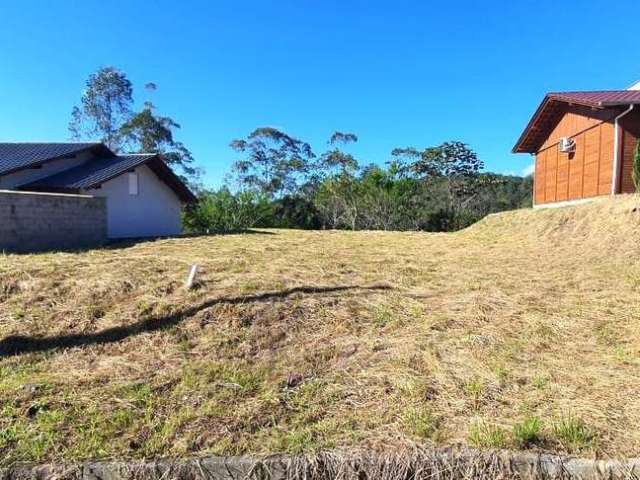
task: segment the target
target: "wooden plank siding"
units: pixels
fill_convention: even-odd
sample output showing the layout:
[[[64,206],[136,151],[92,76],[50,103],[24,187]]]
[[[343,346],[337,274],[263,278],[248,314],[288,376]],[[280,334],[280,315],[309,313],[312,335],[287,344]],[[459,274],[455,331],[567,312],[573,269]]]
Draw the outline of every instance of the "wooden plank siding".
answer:
[[[549,149],[550,151],[555,150],[557,158],[556,195],[556,201],[566,201],[569,197],[569,168],[570,164],[569,155],[561,154],[558,149]]]
[[[622,131],[621,134],[621,141],[622,149],[620,171],[620,178],[618,187],[618,191],[622,193],[632,193],[636,191],[632,175],[636,144],[640,135],[640,112],[634,111],[621,120]]]
[[[546,161],[546,174],[545,197],[545,202],[552,202],[556,201],[557,170],[557,149],[551,148],[547,150]]]
[[[613,154],[613,118],[616,112],[595,110],[580,107],[570,106],[565,114],[553,130],[536,155],[535,175],[534,179],[535,187],[534,195],[536,204],[578,199],[610,194],[611,187]],[[558,144],[561,137],[572,137],[576,143],[575,151],[569,154],[560,152]]]
[[[584,131],[605,121],[612,120],[615,114],[608,110],[593,110],[587,107],[577,106],[568,106],[567,110],[562,118],[549,135],[546,140],[540,148],[542,150],[557,144],[560,138],[575,135],[576,133]]]
[[[579,135],[575,138],[576,142],[576,149],[572,156],[570,163],[569,194],[568,199],[571,200],[581,198],[583,186],[583,169],[585,148],[584,147],[584,135]]]
[[[546,150],[544,150],[536,155],[534,174],[534,197],[535,203],[544,203],[545,190]]]
[[[588,130],[584,132],[584,152],[583,175],[582,197],[592,197],[598,195],[598,179],[601,149],[600,138],[601,128],[597,127]]]
[[[611,188],[613,168],[614,129],[614,124],[610,122],[606,122],[601,125],[600,150],[600,159],[598,193],[598,195],[609,195],[611,192]]]

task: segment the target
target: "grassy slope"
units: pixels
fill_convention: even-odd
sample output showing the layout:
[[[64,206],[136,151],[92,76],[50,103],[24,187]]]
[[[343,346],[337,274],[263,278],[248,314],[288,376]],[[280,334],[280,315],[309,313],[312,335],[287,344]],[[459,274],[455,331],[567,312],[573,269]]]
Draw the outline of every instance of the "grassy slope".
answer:
[[[534,416],[540,420],[540,440],[529,448],[631,456],[640,449],[640,326],[638,242],[639,213],[632,212],[636,200],[625,198],[578,207],[544,211],[525,210],[494,216],[458,234],[272,231],[267,233],[161,241],[83,253],[0,257],[0,388],[0,457],[4,463],[20,460],[66,460],[91,457],[299,451],[345,446],[402,444],[413,441],[516,447],[525,434],[513,435],[512,427]],[[181,286],[191,263],[202,265],[199,289],[186,293]]]

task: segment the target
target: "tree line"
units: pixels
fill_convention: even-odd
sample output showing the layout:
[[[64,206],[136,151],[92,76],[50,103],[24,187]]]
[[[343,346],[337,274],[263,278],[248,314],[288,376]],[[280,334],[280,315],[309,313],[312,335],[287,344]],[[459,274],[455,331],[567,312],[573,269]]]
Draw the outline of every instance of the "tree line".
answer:
[[[274,128],[257,128],[245,138],[232,141],[230,146],[241,156],[234,164],[226,186],[217,191],[202,191],[200,203],[188,210],[185,216],[185,226],[193,232],[231,232],[253,227],[270,227],[316,229],[451,231],[463,228],[491,213],[531,205],[532,179],[482,172],[483,163],[469,146],[461,142],[452,141],[420,150],[412,147],[394,149],[386,166],[362,164],[347,151],[348,145],[359,141],[354,133],[335,132],[329,139],[327,150],[317,156],[309,144]]]
[[[186,146],[173,137],[180,125],[170,117],[159,114],[156,106],[148,99],[139,111],[134,110],[133,85],[124,72],[113,67],[104,67],[88,77],[79,105],[73,108],[69,128],[75,140],[98,138],[116,152],[157,152],[196,191],[199,201],[185,210],[184,223],[186,231],[197,233],[223,233],[240,231],[255,227],[319,229],[452,231],[465,227],[491,213],[531,205],[532,178],[483,173],[483,163],[469,146],[460,141],[451,141],[422,149],[407,147],[393,149],[385,166],[362,162],[349,153],[350,146],[359,141],[357,135],[349,132],[334,132],[328,140],[325,152],[315,153],[310,144],[272,127],[257,128],[244,138],[232,140],[230,146],[238,155],[221,189],[211,190],[198,183],[202,170],[195,165],[193,156]],[[145,90],[149,97],[158,87],[153,83],[146,83]]]

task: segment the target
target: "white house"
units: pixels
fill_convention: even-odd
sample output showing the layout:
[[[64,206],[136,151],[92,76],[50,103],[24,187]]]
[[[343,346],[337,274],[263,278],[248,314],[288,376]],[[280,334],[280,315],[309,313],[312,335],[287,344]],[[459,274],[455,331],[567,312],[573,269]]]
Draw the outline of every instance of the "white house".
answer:
[[[195,196],[184,183],[157,154],[131,154],[117,155],[102,143],[0,143],[0,190],[13,190],[39,192],[83,194],[106,198],[107,212],[107,236],[112,239],[149,237],[181,234],[181,210],[184,205],[195,201]]]

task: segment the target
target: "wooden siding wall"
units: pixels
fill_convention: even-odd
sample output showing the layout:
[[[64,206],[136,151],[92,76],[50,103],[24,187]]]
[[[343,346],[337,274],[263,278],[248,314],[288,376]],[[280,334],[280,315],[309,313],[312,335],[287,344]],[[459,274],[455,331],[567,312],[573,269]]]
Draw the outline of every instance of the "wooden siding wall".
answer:
[[[614,128],[611,118],[616,114],[609,111],[592,111],[579,107],[570,107],[536,155],[534,183],[535,204],[539,204],[584,198],[609,194],[611,189],[613,154],[613,140]],[[573,138],[576,143],[575,152],[569,154],[560,152],[558,146],[559,139],[566,136]]]
[[[542,150],[557,144],[561,137],[571,136],[595,126],[605,121],[610,121],[615,114],[607,110],[593,110],[587,107],[575,106],[570,106],[563,117],[549,135],[546,140],[540,148]]]
[[[634,111],[621,120],[621,137],[622,150],[620,172],[620,181],[618,187],[618,191],[622,193],[632,193],[636,191],[632,176],[633,164],[635,154],[635,150],[637,142],[640,137],[640,112]]]

